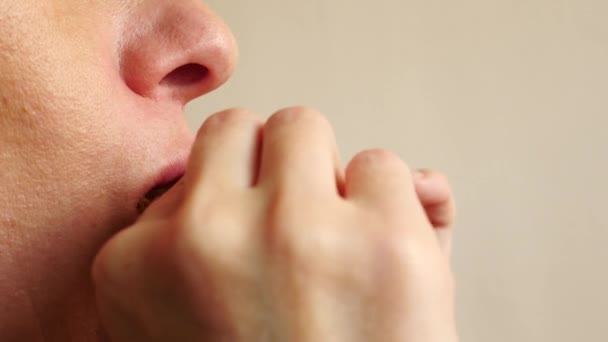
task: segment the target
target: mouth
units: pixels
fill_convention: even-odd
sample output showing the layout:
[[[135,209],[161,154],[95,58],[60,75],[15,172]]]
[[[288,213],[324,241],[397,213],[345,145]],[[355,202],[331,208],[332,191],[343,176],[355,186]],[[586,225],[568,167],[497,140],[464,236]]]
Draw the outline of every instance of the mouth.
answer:
[[[163,195],[175,185],[179,180],[178,179],[169,183],[156,186],[152,189],[138,202],[137,206],[137,210],[140,215],[157,199]]]
[[[161,172],[156,178],[156,179],[148,189],[144,196],[141,198],[137,204],[136,209],[139,215],[140,215],[155,201],[161,197],[173,187],[183,176],[185,168],[185,162],[181,162],[177,163],[172,163]]]

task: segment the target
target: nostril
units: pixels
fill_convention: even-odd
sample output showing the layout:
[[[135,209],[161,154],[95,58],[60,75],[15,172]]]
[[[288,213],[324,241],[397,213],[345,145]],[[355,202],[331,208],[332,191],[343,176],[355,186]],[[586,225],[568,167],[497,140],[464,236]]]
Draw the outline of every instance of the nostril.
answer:
[[[173,87],[185,87],[194,85],[202,82],[205,77],[209,74],[208,68],[200,64],[190,63],[191,64],[186,64],[177,68],[164,77],[159,84],[166,86]]]

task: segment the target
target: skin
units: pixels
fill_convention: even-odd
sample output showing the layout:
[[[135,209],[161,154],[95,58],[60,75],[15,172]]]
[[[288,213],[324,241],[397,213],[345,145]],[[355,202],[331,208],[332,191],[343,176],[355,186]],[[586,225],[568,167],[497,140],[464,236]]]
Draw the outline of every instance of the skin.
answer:
[[[301,107],[279,111],[266,123],[245,110],[233,109],[210,117],[196,136],[189,130],[182,114],[187,101],[216,89],[228,79],[235,66],[237,51],[233,36],[219,18],[200,1],[138,0],[81,1],[77,0],[0,0],[0,247],[0,341],[108,341],[142,341],[180,336],[184,340],[253,341],[262,333],[279,340],[308,341],[351,341],[354,333],[362,340],[397,340],[401,337],[454,341],[452,283],[448,255],[455,208],[447,180],[439,173],[428,170],[413,174],[402,161],[387,151],[367,151],[343,168],[336,159],[337,149],[330,126],[320,113]],[[136,208],[141,199],[168,169],[185,177],[140,216]],[[301,241],[315,241],[330,218],[334,244],[326,245],[322,262]],[[304,144],[282,144],[285,134],[299,136]],[[314,275],[295,285],[303,264]],[[369,253],[384,246],[390,252],[385,257]],[[395,182],[383,192],[376,191],[391,184],[377,184],[375,178]],[[287,306],[263,304],[260,298],[270,298]],[[369,320],[364,308],[373,307],[377,320]],[[237,228],[231,233],[220,233],[226,222]],[[311,216],[303,217],[301,208],[316,208]],[[359,268],[361,273],[341,273],[335,270]],[[405,242],[388,248],[389,237]],[[345,313],[344,305],[353,302],[359,305]],[[373,282],[381,268],[382,282]],[[386,293],[382,298],[369,297],[374,293]],[[214,210],[200,210],[211,203]],[[280,241],[279,247],[264,241]],[[234,191],[220,192],[223,186]],[[253,258],[234,258],[238,254]],[[358,235],[370,238],[353,240]]]

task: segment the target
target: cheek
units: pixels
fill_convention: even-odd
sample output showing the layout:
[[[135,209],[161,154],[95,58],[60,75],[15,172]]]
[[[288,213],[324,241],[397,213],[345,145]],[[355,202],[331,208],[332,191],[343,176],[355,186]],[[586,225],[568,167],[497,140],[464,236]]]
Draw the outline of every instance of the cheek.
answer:
[[[111,30],[99,30],[95,36],[92,32],[96,31],[94,25],[85,25],[77,13],[70,16],[70,20],[53,18],[53,14],[62,8],[53,8],[54,1],[50,1],[46,7],[28,9],[27,17],[20,18],[21,22],[0,23],[0,50],[0,101],[3,105],[2,112],[6,126],[10,125],[14,128],[13,141],[24,143],[32,143],[42,149],[52,148],[54,140],[61,140],[62,136],[73,137],[79,134],[86,134],[93,138],[97,135],[91,126],[98,126],[95,120],[112,119],[106,115],[104,119],[99,113],[110,113],[109,107],[112,103],[106,100],[113,90],[111,84],[116,85],[116,69],[111,37]],[[66,23],[74,21],[71,33]],[[48,10],[50,14],[42,13],[42,9]],[[37,23],[25,26],[24,22]]]
[[[24,187],[37,190],[24,198],[35,198],[40,207],[59,206],[48,208],[50,212],[68,219],[76,213],[81,213],[99,223],[97,215],[111,215],[120,222],[126,222],[124,218],[132,216],[135,205],[126,207],[125,204],[137,201],[133,197],[144,177],[149,177],[149,165],[157,165],[159,161],[188,145],[191,135],[181,114],[175,116],[176,108],[162,108],[162,104],[153,104],[132,93],[122,80],[111,56],[102,48],[97,48],[101,53],[85,53],[78,55],[73,48],[66,49],[60,53],[43,57],[44,63],[35,63],[35,70],[26,70],[10,92],[10,130],[13,136],[9,139],[12,147],[15,177]],[[84,58],[90,54],[95,54],[95,58]]]
[[[129,106],[117,93],[117,73],[104,46],[69,44],[59,38],[55,41],[39,41],[37,46],[22,46],[16,55],[0,67],[10,72],[0,74],[0,99],[1,107],[0,126],[5,133],[0,136],[0,144],[3,150],[1,159],[11,165],[11,180],[6,182],[18,184],[13,192],[19,192],[25,202],[19,206],[37,205],[48,210],[40,210],[36,215],[64,217],[80,212],[90,213],[103,209],[120,214],[116,207],[121,195],[117,189],[126,184],[127,180],[119,179],[126,175],[127,164],[128,150],[124,140],[126,128],[130,125],[121,113],[127,111]],[[80,210],[91,202],[96,203],[86,211]],[[58,44],[62,49],[52,48]],[[6,174],[0,180],[5,180]]]
[[[45,208],[34,215],[41,222],[52,220],[58,225],[71,226],[72,217],[84,220],[89,219],[99,225],[116,225],[129,219],[136,207],[125,206],[133,200],[134,190],[149,173],[150,164],[156,165],[189,148],[192,138],[180,109],[170,104],[161,104],[134,94],[125,84],[119,71],[116,32],[118,23],[112,17],[95,11],[79,13],[80,8],[70,6],[69,20],[58,14],[59,20],[51,20],[41,13],[14,24],[11,37],[22,37],[23,43],[13,41],[14,51],[2,54],[6,45],[0,45],[0,103],[6,103],[0,117],[0,127],[5,133],[0,136],[0,159],[10,161],[10,175],[0,173],[0,182],[17,184],[10,189],[0,189],[0,193],[19,194],[22,202],[13,206]],[[1,44],[9,41],[6,37],[0,37]],[[0,34],[6,27],[0,21]],[[38,23],[24,26],[23,22]]]
[[[116,70],[111,28],[100,29],[95,20],[103,21],[101,17],[74,12],[55,18],[62,8],[54,8],[55,1],[25,1],[14,4],[9,18],[0,14],[0,134],[0,163],[11,171],[0,174],[0,181],[7,186],[0,190],[3,197],[14,199],[0,205],[22,214],[18,220],[32,226],[39,217],[60,224],[56,219],[79,211],[73,209],[82,207],[87,195],[96,194],[88,200],[101,199],[105,190],[110,197],[116,187],[106,169],[111,165],[120,165],[114,156],[121,155],[120,126],[117,103],[109,100],[116,89]],[[103,201],[98,207],[108,207]]]

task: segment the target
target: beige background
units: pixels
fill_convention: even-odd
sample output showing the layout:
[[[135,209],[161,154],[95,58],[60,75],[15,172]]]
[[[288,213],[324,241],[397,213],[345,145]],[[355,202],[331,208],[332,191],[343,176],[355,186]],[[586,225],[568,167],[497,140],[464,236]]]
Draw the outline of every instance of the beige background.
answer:
[[[454,184],[460,211],[454,263],[458,281],[458,318],[462,341],[506,342],[521,341],[608,341],[608,248],[608,227],[605,207],[608,202],[608,136],[605,132],[608,112],[608,1],[602,0],[268,0],[245,1],[216,0],[208,1],[232,27],[241,45],[241,64],[227,87],[188,106],[189,119],[196,128],[208,114],[226,107],[245,106],[267,115],[286,105],[307,104],[321,109],[333,121],[345,159],[367,147],[386,147],[396,151],[413,166],[430,166],[445,170]]]

